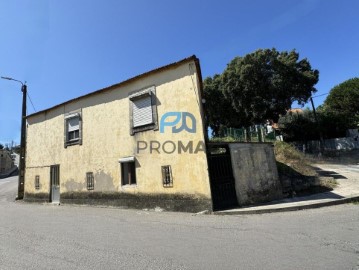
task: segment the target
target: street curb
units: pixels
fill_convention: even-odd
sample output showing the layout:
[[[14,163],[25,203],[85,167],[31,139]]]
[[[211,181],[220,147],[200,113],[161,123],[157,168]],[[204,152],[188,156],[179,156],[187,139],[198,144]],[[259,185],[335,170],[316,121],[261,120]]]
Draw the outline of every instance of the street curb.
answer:
[[[349,203],[355,200],[359,200],[359,195],[355,196],[341,199],[337,199],[329,201],[303,205],[297,205],[286,207],[285,206],[277,208],[262,209],[250,210],[251,209],[245,210],[241,210],[228,212],[224,211],[213,212],[214,215],[242,215],[263,214],[269,213],[284,212],[295,211],[309,209],[321,208],[322,207],[331,206]]]

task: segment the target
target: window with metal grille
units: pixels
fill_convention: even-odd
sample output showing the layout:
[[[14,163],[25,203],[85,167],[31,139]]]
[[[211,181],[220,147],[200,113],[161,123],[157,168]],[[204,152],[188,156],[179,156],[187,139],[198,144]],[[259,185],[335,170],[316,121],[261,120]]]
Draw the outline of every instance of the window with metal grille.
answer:
[[[171,167],[170,165],[166,165],[161,167],[162,171],[162,178],[163,186],[166,187],[173,187],[173,180]]]
[[[37,175],[35,177],[35,189],[38,189],[36,190],[40,189],[40,177],[41,176]]]
[[[130,125],[131,130],[130,131],[131,135],[137,132],[154,129],[157,129],[157,113],[155,91],[155,86],[139,91],[133,92],[129,95],[130,105],[130,119],[131,127]]]
[[[93,172],[88,172],[86,173],[87,185],[87,190],[94,190],[94,177]]]

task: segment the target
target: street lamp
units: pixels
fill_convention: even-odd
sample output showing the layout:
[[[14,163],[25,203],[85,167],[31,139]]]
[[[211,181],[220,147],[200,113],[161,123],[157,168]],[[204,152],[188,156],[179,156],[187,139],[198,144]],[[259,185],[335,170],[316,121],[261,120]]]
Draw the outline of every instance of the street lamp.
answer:
[[[18,193],[17,200],[20,200],[24,198],[25,173],[25,165],[26,159],[25,161],[26,143],[26,106],[27,88],[26,84],[21,81],[8,77],[0,77],[3,79],[19,82],[22,85],[21,90],[23,94],[22,107],[21,128],[21,132],[20,151],[19,172],[18,189]]]

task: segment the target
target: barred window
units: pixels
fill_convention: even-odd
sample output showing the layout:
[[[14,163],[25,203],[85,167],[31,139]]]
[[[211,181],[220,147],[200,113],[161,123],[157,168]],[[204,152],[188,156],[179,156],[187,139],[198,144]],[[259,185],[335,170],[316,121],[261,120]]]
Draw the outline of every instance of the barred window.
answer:
[[[88,172],[86,173],[87,185],[87,190],[94,190],[94,177],[93,172]]]
[[[162,178],[163,186],[166,187],[173,187],[173,180],[171,166],[169,165],[165,165],[167,166],[162,166]]]
[[[39,175],[36,175],[35,178],[35,189],[38,189],[36,190],[40,189],[40,179]]]

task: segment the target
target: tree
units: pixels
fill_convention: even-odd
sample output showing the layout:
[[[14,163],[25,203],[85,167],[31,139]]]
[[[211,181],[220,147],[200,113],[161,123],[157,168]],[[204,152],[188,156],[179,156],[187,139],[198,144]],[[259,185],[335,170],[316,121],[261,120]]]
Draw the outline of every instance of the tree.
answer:
[[[206,110],[211,127],[221,125],[236,127],[247,127],[254,124],[262,123],[267,119],[278,120],[280,114],[284,114],[291,106],[294,101],[303,104],[307,102],[312,93],[316,92],[314,85],[318,82],[319,74],[318,70],[313,70],[308,60],[306,59],[299,60],[299,54],[294,50],[287,52],[279,52],[275,49],[261,49],[242,57],[237,57],[232,60],[221,75],[216,75],[212,78],[207,78],[204,82],[204,90],[206,99],[211,100],[217,100],[216,107],[212,107],[209,103]],[[230,111],[232,117],[227,117]],[[213,122],[214,118],[217,122]]]
[[[304,109],[302,113],[294,112],[290,112],[283,116],[279,117],[278,124],[280,129],[283,135],[285,141],[302,141],[315,140],[319,139],[318,125],[317,124],[313,112],[308,109]]]
[[[3,149],[4,149],[4,147],[1,143],[0,145],[0,150]]]
[[[334,115],[339,117],[345,119],[349,127],[356,127],[359,123],[359,78],[354,78],[347,80],[331,89],[329,94],[324,102],[322,109],[325,113]]]
[[[323,106],[319,106],[317,110],[317,115],[319,122],[319,126],[316,122],[313,111],[306,109],[301,113],[294,113],[290,112],[285,115],[280,117],[278,121],[279,127],[283,135],[285,141],[301,141],[303,142],[311,140],[319,140],[319,128],[323,135],[324,139],[328,139],[341,137],[345,137],[347,128],[350,128],[351,123],[348,118],[344,117],[340,114],[326,111],[323,110]]]
[[[205,105],[207,121],[209,125],[212,129],[213,134],[218,135],[221,133],[221,128],[228,126],[236,126],[240,124],[236,118],[236,113],[231,105],[230,101],[224,97],[223,93],[220,90],[221,76],[217,74],[212,77],[214,78],[209,77],[204,80],[205,89],[204,93],[204,97],[206,101]]]

